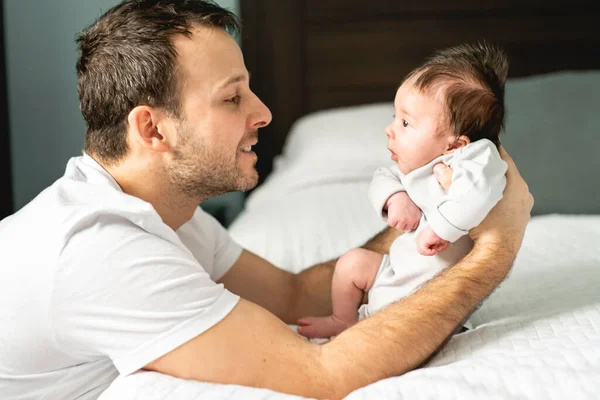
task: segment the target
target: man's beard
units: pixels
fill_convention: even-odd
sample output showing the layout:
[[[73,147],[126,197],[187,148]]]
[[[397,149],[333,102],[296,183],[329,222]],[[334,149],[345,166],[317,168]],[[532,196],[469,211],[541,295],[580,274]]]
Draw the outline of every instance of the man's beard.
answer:
[[[255,187],[258,181],[258,174],[255,169],[245,174],[238,166],[239,151],[236,147],[234,157],[224,154],[221,149],[210,149],[208,145],[193,137],[182,125],[179,131],[181,146],[174,150],[172,160],[167,166],[167,173],[172,189],[189,198],[197,198],[202,200],[232,191],[246,191]],[[256,137],[258,132],[252,132],[252,138]]]

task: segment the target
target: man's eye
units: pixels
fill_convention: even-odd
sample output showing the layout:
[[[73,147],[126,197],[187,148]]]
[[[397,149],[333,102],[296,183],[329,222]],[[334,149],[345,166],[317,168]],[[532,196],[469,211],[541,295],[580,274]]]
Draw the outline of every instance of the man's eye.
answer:
[[[226,102],[234,104],[239,104],[241,97],[238,95],[235,96],[226,100]]]
[[[403,119],[402,122],[403,127],[406,127],[410,124],[405,120]]]

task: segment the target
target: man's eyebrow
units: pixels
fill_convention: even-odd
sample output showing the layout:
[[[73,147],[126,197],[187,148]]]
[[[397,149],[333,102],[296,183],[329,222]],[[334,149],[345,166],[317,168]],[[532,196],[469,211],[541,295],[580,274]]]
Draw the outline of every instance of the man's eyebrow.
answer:
[[[233,76],[228,79],[222,84],[218,86],[217,90],[219,90],[223,89],[232,84],[240,82],[247,80],[251,79],[250,78],[249,74],[242,73],[244,74],[242,74],[237,75]]]

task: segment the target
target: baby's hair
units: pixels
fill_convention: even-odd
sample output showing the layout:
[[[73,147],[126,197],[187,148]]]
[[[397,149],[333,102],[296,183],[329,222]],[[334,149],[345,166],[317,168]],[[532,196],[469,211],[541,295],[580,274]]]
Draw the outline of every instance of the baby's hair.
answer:
[[[504,128],[505,118],[504,91],[508,70],[508,60],[506,54],[500,47],[483,42],[472,44],[463,44],[435,52],[425,63],[408,74],[404,81],[416,76],[415,85],[421,92],[436,93],[441,88],[447,108],[447,121],[457,137],[461,135],[467,136],[472,142],[485,138],[499,146],[499,134]]]

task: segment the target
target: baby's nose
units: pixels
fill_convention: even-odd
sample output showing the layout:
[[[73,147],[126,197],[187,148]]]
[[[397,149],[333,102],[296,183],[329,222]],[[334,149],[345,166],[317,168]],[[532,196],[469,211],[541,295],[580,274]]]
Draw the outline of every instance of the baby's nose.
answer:
[[[385,130],[385,134],[388,138],[393,139],[394,139],[394,135],[393,131],[391,127],[391,125],[388,125]]]

